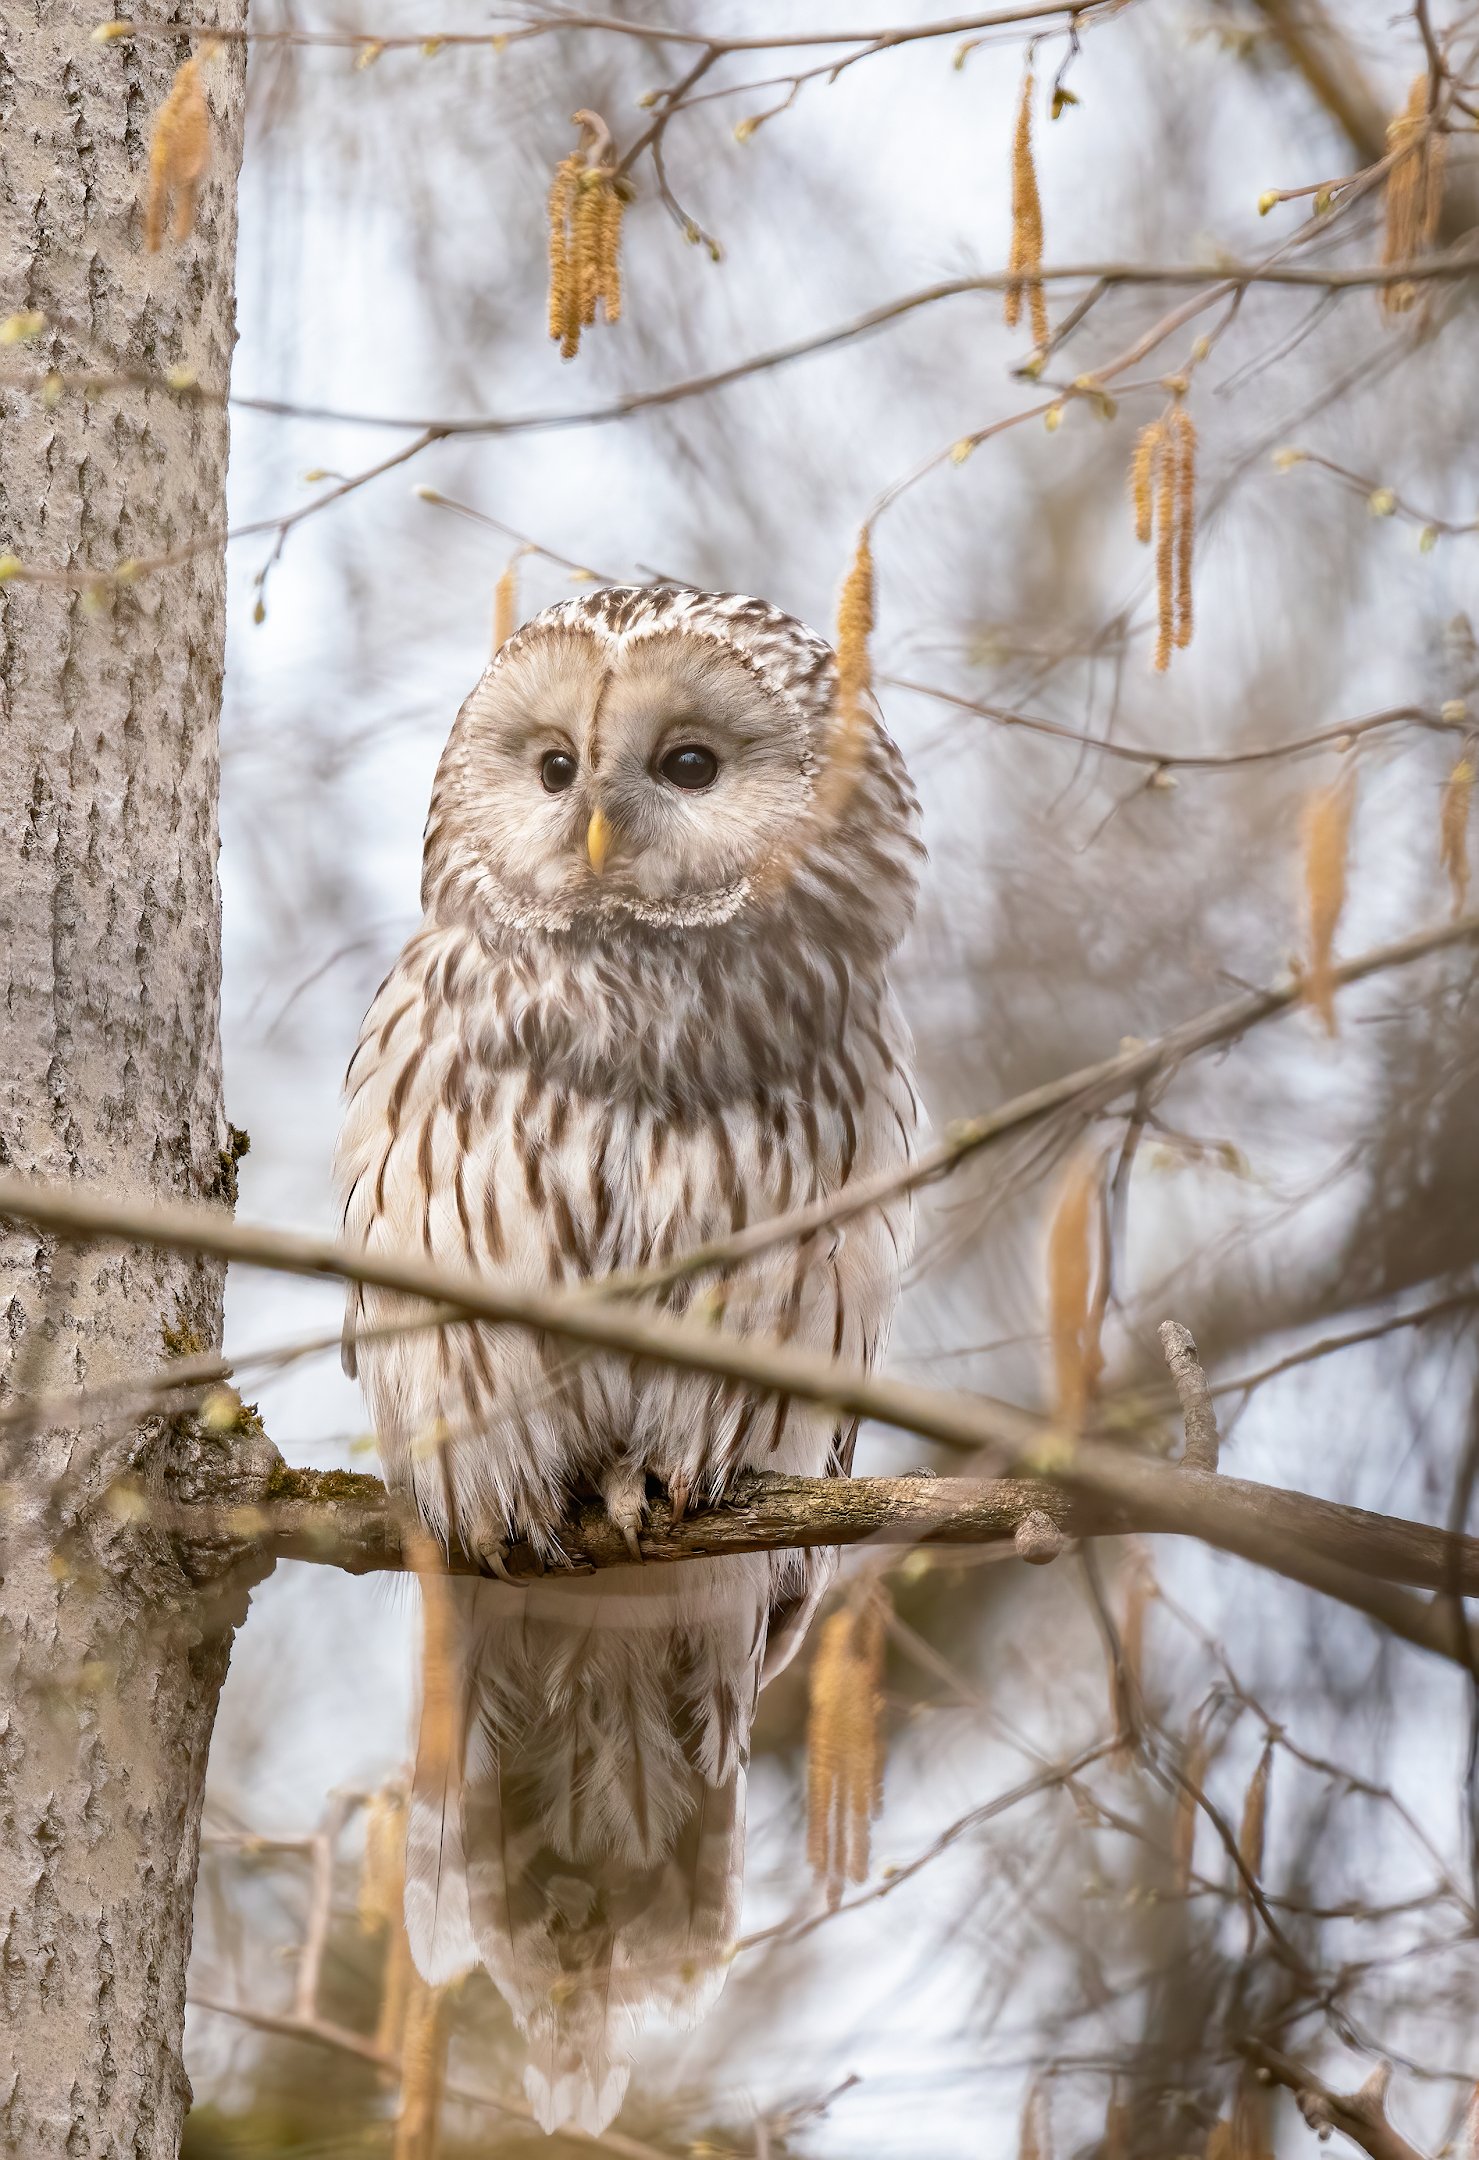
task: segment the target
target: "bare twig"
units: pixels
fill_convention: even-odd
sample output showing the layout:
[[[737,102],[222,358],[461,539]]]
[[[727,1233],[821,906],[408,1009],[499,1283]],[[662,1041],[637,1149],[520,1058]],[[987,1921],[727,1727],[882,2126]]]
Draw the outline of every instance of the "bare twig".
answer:
[[[1470,722],[1410,704],[1341,722],[1284,741],[1221,752],[1197,752],[1124,742],[1080,731],[1041,716],[978,701],[942,688],[902,677],[879,676],[880,685],[908,691],[991,721],[1008,730],[1020,730],[1079,749],[1088,749],[1106,757],[1162,771],[1177,769],[1212,772],[1229,771],[1321,750],[1343,752],[1366,735],[1407,725],[1435,733],[1462,734]]]
[[[1159,1334],[1165,1356],[1177,1389],[1185,1424],[1184,1466],[1203,1472],[1217,1472],[1220,1446],[1216,1416],[1205,1375],[1190,1331],[1172,1319],[1161,1324]]]
[[[1122,0],[1021,0],[1019,5],[890,29],[802,30],[720,37],[693,27],[557,9],[519,11],[480,31],[423,29],[408,33],[382,34],[362,27],[324,30],[220,28],[207,22],[188,21],[153,24],[128,22],[128,36],[172,39],[186,37],[224,42],[318,45],[386,51],[410,48],[511,45],[554,32],[588,31],[622,36],[649,43],[700,46],[718,55],[853,44],[871,52],[1063,17],[1078,20],[1122,6]]]
[[[1392,2127],[1385,2113],[1385,2098],[1391,2076],[1390,2065],[1380,2063],[1355,2093],[1338,2094],[1301,2064],[1259,2040],[1242,2042],[1242,2052],[1261,2072],[1293,2093],[1305,2119],[1322,2139],[1337,2129],[1375,2160],[1425,2160],[1420,2151]]]
[[[358,1803],[356,1797],[344,1794],[332,1795],[323,1823],[307,1845],[311,1867],[311,1890],[307,1923],[296,1975],[293,2014],[309,2024],[319,2022],[319,1985],[332,1915],[334,1870],[339,1840],[346,1819]]]
[[[353,2029],[322,2018],[274,2012],[192,1991],[188,2004],[196,2010],[228,2017],[272,2036],[299,2040],[352,2056],[388,2078],[399,2079],[399,2059],[378,2046],[375,2041]],[[448,2079],[442,2089],[446,2097],[466,2105],[484,2108],[532,2125],[533,2111],[521,2097],[506,2097]],[[669,2160],[655,2148],[610,2128],[596,2135],[571,2131],[569,2135],[624,2160]]]

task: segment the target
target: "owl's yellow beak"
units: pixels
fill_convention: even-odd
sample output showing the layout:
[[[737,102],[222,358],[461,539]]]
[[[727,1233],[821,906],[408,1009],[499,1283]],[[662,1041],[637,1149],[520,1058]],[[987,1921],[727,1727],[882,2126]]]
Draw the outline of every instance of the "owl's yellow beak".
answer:
[[[586,841],[588,857],[593,870],[597,875],[601,874],[609,852],[612,838],[612,828],[603,811],[598,808],[592,814],[589,822]]]

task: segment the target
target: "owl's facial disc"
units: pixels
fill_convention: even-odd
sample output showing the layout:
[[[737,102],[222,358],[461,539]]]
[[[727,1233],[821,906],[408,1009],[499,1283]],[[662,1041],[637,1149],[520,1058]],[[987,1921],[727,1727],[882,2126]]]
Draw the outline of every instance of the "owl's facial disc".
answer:
[[[622,915],[693,926],[738,912],[754,876],[788,844],[812,797],[805,733],[795,714],[731,648],[689,632],[656,633],[615,647],[593,636],[561,628],[513,647],[464,709],[465,755],[458,783],[459,816],[502,906],[564,920]]]

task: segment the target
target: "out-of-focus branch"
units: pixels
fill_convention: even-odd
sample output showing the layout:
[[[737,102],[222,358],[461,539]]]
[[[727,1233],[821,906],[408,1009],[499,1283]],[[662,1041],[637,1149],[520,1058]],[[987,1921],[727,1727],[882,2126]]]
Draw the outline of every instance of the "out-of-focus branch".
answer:
[[[1165,1078],[1194,1056],[1237,1040],[1302,1002],[1304,985],[1292,975],[1263,990],[1249,992],[1146,1041],[1126,1047],[1111,1058],[1043,1084],[978,1117],[959,1122],[903,1172],[854,1182],[837,1194],[681,1255],[660,1269],[613,1287],[654,1292],[686,1277],[729,1268],[784,1243],[849,1220],[894,1197],[947,1177],[963,1164],[1010,1136],[1076,1106],[1087,1115]],[[1468,943],[1479,937],[1479,915],[1469,915],[1366,953],[1332,970],[1337,989],[1416,961],[1448,945]]]
[[[107,564],[37,563],[5,557],[4,580],[104,596],[183,565],[222,544],[270,534],[274,543],[259,586],[295,528],[448,439],[605,424],[671,405],[858,337],[936,301],[962,294],[1014,290],[1024,283],[1021,273],[1007,272],[947,282],[887,305],[840,328],[685,382],[629,395],[590,410],[421,421],[402,416],[362,415],[274,400],[233,397],[231,403],[278,416],[417,430],[410,442],[291,511],[223,531],[210,528],[152,556],[126,557]],[[1222,298],[1236,299],[1255,284],[1318,287],[1330,292],[1467,277],[1479,272],[1479,252],[1471,247],[1406,263],[1331,269],[1276,261],[1222,266],[1210,275],[1206,267],[1129,264],[1035,268],[1032,283],[1087,279],[1099,293],[1117,284],[1200,286],[1200,291],[1099,372],[1095,382],[1106,382],[1140,360],[1176,328]],[[885,491],[875,504],[874,516],[965,446],[971,449],[1080,392],[1073,383],[1046,400],[988,424],[932,456]],[[67,378],[50,375],[13,379],[4,386],[49,394]],[[209,402],[219,395],[193,383],[178,385],[162,375],[158,389]],[[125,382],[138,387],[138,376],[130,370]]]
[[[456,436],[492,436],[600,426],[707,395],[730,385],[856,341],[924,309],[955,298],[1004,292],[1024,282],[1019,274],[1004,271],[942,281],[880,305],[844,323],[745,358],[706,374],[621,395],[598,405],[503,414],[440,415],[390,414],[231,393],[230,405],[274,417],[408,431],[428,438],[402,455],[416,455],[433,441]],[[1427,279],[1456,280],[1479,273],[1479,251],[1469,248],[1393,264],[1314,265],[1280,261],[1176,264],[1127,261],[1039,266],[1032,281],[1047,284],[1080,282],[1100,291],[1116,286],[1209,287],[1220,293],[1261,285],[1343,292]],[[86,393],[114,388],[144,388],[195,402],[218,402],[226,391],[137,368],[69,374],[40,369],[0,376],[0,387],[45,396],[72,389]],[[331,492],[293,513],[299,519],[339,497]],[[268,518],[230,536],[274,529],[278,521]]]
[[[1424,2155],[1391,2125],[1385,2110],[1385,2098],[1391,2078],[1390,2065],[1380,2063],[1357,2091],[1339,2095],[1304,2066],[1261,2041],[1250,2040],[1242,2044],[1242,2051],[1258,2070],[1293,2093],[1305,2119],[1322,2140],[1336,2129],[1367,2153],[1371,2160],[1424,2160]]]
[[[1408,725],[1434,733],[1463,734],[1469,725],[1468,719],[1445,719],[1441,713],[1410,704],[1344,721],[1277,743],[1267,743],[1221,752],[1199,752],[1123,742],[1077,730],[1044,717],[981,701],[909,678],[880,675],[878,684],[919,695],[993,722],[1008,731],[1017,730],[1157,771],[1183,770],[1221,772],[1284,759],[1319,750],[1343,750],[1366,735]]]
[[[1381,159],[1387,151],[1386,129],[1388,116],[1349,45],[1320,0],[1254,0],[1273,35],[1323,107],[1339,125],[1362,162],[1369,165]]]
[[[193,1991],[188,1998],[191,2009],[227,2017],[274,2037],[298,2040],[351,2056],[388,2078],[400,2076],[400,2058],[379,2047],[374,2039],[322,2016],[275,2012]],[[449,2079],[442,2088],[445,2097],[464,2105],[482,2108],[533,2125],[532,2109],[522,2097],[502,2096]],[[610,2129],[584,2139],[593,2149],[606,2152],[621,2160],[668,2160],[668,2156],[638,2140]]]
[[[439,1269],[415,1256],[370,1255],[323,1240],[234,1223],[214,1208],[176,1204],[152,1204],[0,1174],[0,1215],[76,1239],[113,1238],[163,1249],[190,1249],[284,1273],[368,1283],[477,1317],[543,1329],[563,1340],[616,1350],[837,1406],[950,1444],[1023,1446],[1038,1437],[1036,1422],[1007,1406],[859,1375],[793,1350],[636,1312],[628,1301],[692,1276],[722,1271],[864,1212],[943,1176],[999,1140],[1074,1105],[1089,1113],[1169,1075],[1194,1056],[1232,1042],[1303,1001],[1304,984],[1293,974],[1264,989],[1245,994],[1107,1059],[1044,1084],[981,1116],[958,1124],[902,1172],[854,1182],[836,1195],[681,1254],[672,1263],[639,1275],[605,1277],[575,1292],[544,1291]],[[1468,914],[1366,952],[1331,969],[1333,987],[1343,988],[1479,938],[1479,914]]]
[[[1123,0],[1018,0],[1018,5],[891,28],[811,31],[801,30],[735,35],[711,33],[690,25],[644,22],[594,13],[529,9],[480,31],[423,29],[382,35],[365,27],[309,30],[295,28],[222,30],[209,23],[191,21],[154,24],[119,21],[115,36],[178,38],[376,50],[506,46],[552,33],[600,32],[652,43],[698,46],[718,58],[727,54],[854,44],[870,54],[906,45],[1063,17],[1080,21],[1123,5]]]
[[[1392,117],[1366,75],[1359,58],[1323,0],[1254,0],[1272,35],[1319,102],[1339,126],[1364,166],[1376,165],[1390,153],[1388,126]],[[1477,197],[1469,174],[1446,191],[1438,230],[1442,239],[1452,244],[1473,228]],[[1430,73],[1439,54],[1425,10],[1420,5],[1414,12]]]

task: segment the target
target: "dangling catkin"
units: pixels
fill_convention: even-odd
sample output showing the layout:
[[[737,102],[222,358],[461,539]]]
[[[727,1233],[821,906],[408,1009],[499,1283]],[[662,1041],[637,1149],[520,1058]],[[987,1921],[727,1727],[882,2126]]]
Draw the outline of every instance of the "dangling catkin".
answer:
[[[1009,258],[1009,272],[1031,279],[1025,285],[1034,344],[1040,351],[1049,341],[1050,331],[1043,283],[1032,274],[1041,270],[1043,250],[1043,223],[1031,132],[1034,77],[1029,69],[1023,81],[1014,130],[1011,176],[1012,231]],[[1020,320],[1024,287],[1022,283],[1009,284],[1004,295],[1004,317],[1008,328],[1015,328]]]
[[[155,118],[149,153],[149,183],[145,215],[145,239],[148,252],[157,252],[162,244],[170,202],[175,207],[171,235],[176,242],[184,242],[192,230],[200,185],[208,168],[210,156],[210,116],[199,75],[205,54],[201,52],[182,63]]]
[[[1175,499],[1176,542],[1174,643],[1184,649],[1191,641],[1193,626],[1192,599],[1192,572],[1195,520],[1196,429],[1188,411],[1178,402],[1171,416],[1172,440],[1176,462]]]
[[[560,342],[562,358],[572,357],[578,348],[580,330],[578,276],[571,249],[569,228],[571,209],[584,164],[579,154],[572,153],[557,165],[549,196],[549,337]]]
[[[613,169],[605,165],[588,166],[583,152],[574,152],[557,166],[549,197],[549,335],[559,342],[563,359],[577,354],[582,329],[595,323],[598,306],[608,325],[618,322],[621,313],[620,234],[625,195]]]
[[[1445,785],[1440,808],[1439,860],[1448,877],[1452,901],[1452,914],[1456,919],[1463,911],[1469,886],[1468,828],[1475,773],[1472,760],[1467,750],[1453,768]]]
[[[398,1783],[390,1783],[373,1796],[366,1811],[365,1844],[358,1895],[359,1923],[369,1932],[386,1932],[386,1947],[381,1973],[376,2045],[385,2056],[398,2057],[414,1969],[403,1918],[406,1823],[406,1796]]]
[[[1166,432],[1164,420],[1159,419],[1146,424],[1137,437],[1130,469],[1129,484],[1134,513],[1136,539],[1143,545],[1149,544],[1152,537],[1157,460],[1163,449]]]
[[[822,1628],[812,1666],[808,1734],[808,1855],[812,1868],[824,1884],[829,1908],[836,1909],[845,1883],[865,1881],[869,1865],[870,1827],[881,1803],[884,1762],[882,1679],[884,1660],[886,1606],[883,1592],[876,1587],[829,1617]]]
[[[1158,461],[1154,503],[1157,599],[1157,634],[1153,663],[1156,673],[1168,670],[1174,640],[1175,608],[1176,518],[1178,463],[1176,447],[1168,432],[1168,440]]]
[[[512,637],[518,621],[518,569],[519,554],[515,553],[495,583],[492,650],[496,653]]]
[[[870,642],[874,624],[875,584],[870,532],[866,524],[860,531],[855,553],[840,593],[837,613],[835,702],[828,748],[828,760],[818,797],[819,813],[836,816],[846,802],[864,746],[868,722],[864,701],[873,681]]]
[[[422,1642],[421,1704],[417,1751],[418,1768],[436,1777],[451,1760],[460,1742],[455,1673],[456,1620],[449,1582],[440,1554],[432,1540],[418,1532],[410,1546],[410,1559],[420,1581],[423,1613]]]
[[[1393,158],[1386,182],[1383,264],[1388,267],[1416,259],[1436,239],[1442,212],[1447,137],[1433,127],[1429,115],[1430,84],[1426,72],[1413,82],[1404,109],[1388,124],[1388,149]],[[1410,310],[1418,295],[1414,282],[1404,279],[1382,288],[1381,306],[1388,317]]]
[[[1146,1613],[1155,1592],[1154,1578],[1144,1554],[1136,1553],[1132,1559],[1127,1580],[1124,1608],[1118,1631],[1119,1655],[1110,1659],[1111,1706],[1119,1742],[1115,1759],[1123,1761],[1130,1754],[1140,1722],[1140,1706],[1143,1696],[1144,1638]]]
[[[400,2054],[411,1991],[417,1976],[403,1920],[398,1915],[388,1934],[385,1958],[382,1966],[380,2001],[375,2034],[376,2048],[385,2056],[395,2060]]]
[[[1245,2072],[1241,2080],[1231,2122],[1230,2153],[1233,2160],[1273,2160],[1268,2121],[1268,2093],[1251,2073]]]
[[[1200,1811],[1198,1795],[1204,1788],[1210,1753],[1204,1721],[1199,1715],[1193,1721],[1185,1740],[1181,1768],[1185,1783],[1178,1786],[1171,1836],[1172,1879],[1177,1894],[1184,1897],[1189,1893],[1193,1868],[1196,1832]]]
[[[571,246],[576,269],[579,294],[579,322],[581,327],[593,326],[601,290],[603,218],[602,202],[603,176],[591,169],[581,173],[576,189],[571,220]]]
[[[394,1923],[399,1924],[404,1885],[404,1858],[406,1827],[405,1795],[398,1784],[382,1786],[371,1798],[365,1812],[365,1843],[358,1894],[358,1913],[361,1926],[368,1932],[376,1932]]]
[[[1063,1174],[1049,1226],[1047,1245],[1047,1293],[1049,1334],[1053,1372],[1055,1416],[1065,1431],[1079,1430],[1097,1389],[1103,1363],[1100,1345],[1101,1305],[1092,1292],[1100,1226],[1102,1167],[1098,1157],[1085,1151],[1072,1159]]]
[[[606,322],[614,326],[620,319],[622,298],[619,253],[622,216],[625,205],[623,196],[614,184],[607,182],[600,191],[598,198],[599,215],[595,237],[597,288]]]
[[[1238,1844],[1239,1856],[1247,1876],[1256,1882],[1261,1878],[1263,1863],[1268,1800],[1273,1754],[1273,1741],[1267,1740],[1245,1794]],[[1245,1881],[1242,1894],[1248,1894]]]
[[[368,1933],[386,1932],[385,1956],[382,1964],[376,2042],[382,2053],[393,2058],[399,2054],[413,1967],[403,1919],[406,1806],[405,1791],[394,1781],[373,1794],[366,1811],[365,1844],[358,1894],[358,1912],[361,1925]]]
[[[871,659],[869,641],[874,627],[875,591],[874,567],[869,529],[865,525],[860,532],[855,553],[839,598],[837,630],[837,695],[839,711],[846,717],[856,712],[862,695],[871,687]]]
[[[1179,395],[1167,414],[1143,427],[1136,439],[1129,472],[1129,486],[1137,540],[1142,544],[1155,543],[1157,630],[1153,661],[1156,673],[1168,670],[1173,649],[1190,644],[1193,628],[1192,579],[1195,528],[1196,428]]]
[[[1051,2131],[1047,2094],[1040,2081],[1034,2080],[1027,2093],[1023,2107],[1019,2132],[1018,2160],[1052,2160]]]
[[[1337,1033],[1333,976],[1334,941],[1346,895],[1348,842],[1356,787],[1353,772],[1308,799],[1301,820],[1304,877],[1309,943],[1305,980],[1305,994],[1332,1037]]]
[[[447,1988],[430,1986],[417,1973],[413,1977],[406,2009],[401,2047],[401,2088],[392,2149],[393,2160],[436,2160],[447,2049]]]
[[[1117,2089],[1112,2082],[1100,2150],[1102,2160],[1129,2160],[1130,2146],[1130,2109],[1118,2098]]]
[[[1208,2131],[1204,2149],[1205,2160],[1233,2160],[1234,2148],[1234,2129],[1232,2120],[1221,2116]]]

